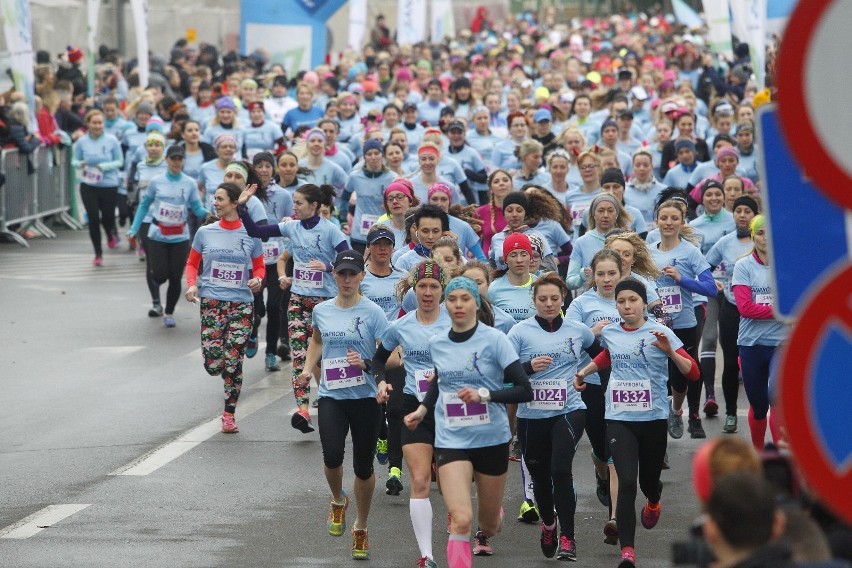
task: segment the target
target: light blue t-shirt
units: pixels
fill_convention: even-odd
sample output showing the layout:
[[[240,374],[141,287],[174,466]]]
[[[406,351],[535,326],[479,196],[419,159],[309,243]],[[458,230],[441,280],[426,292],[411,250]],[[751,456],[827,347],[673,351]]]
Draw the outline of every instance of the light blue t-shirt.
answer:
[[[773,293],[770,283],[770,272],[769,267],[758,262],[752,253],[737,261],[734,267],[732,281],[732,287],[740,285],[750,286],[751,292],[751,300],[754,304],[771,305],[773,300]],[[774,319],[754,319],[741,316],[739,326],[737,344],[743,346],[761,345],[766,346],[778,346],[787,338],[789,331],[789,326]]]
[[[96,139],[87,134],[79,138],[73,145],[73,158],[75,165],[79,163],[85,163],[86,167],[81,169],[78,175],[81,182],[93,187],[106,188],[119,186],[119,177],[118,173],[123,163],[123,157],[120,143],[116,137],[110,134],[104,133]]]
[[[294,275],[292,283],[292,292],[304,296],[331,298],[337,294],[337,287],[332,273],[311,270],[304,267],[312,260],[320,260],[328,265],[332,264],[337,255],[336,247],[347,240],[345,236],[333,223],[321,217],[317,224],[309,229],[297,220],[293,220],[279,224],[280,233],[288,240],[286,247],[294,260]]]
[[[449,156],[459,163],[466,179],[468,178],[464,170],[469,170],[474,172],[478,172],[486,170],[486,166],[479,152],[470,145],[466,144],[459,151],[455,152],[450,151]],[[487,191],[488,188],[486,183],[476,182],[472,180],[468,179],[471,188],[475,191]]]
[[[629,331],[624,329],[620,323],[614,323],[602,328],[601,341],[604,348],[608,350],[611,362],[611,374],[606,393],[605,419],[632,422],[642,421],[663,420],[667,418],[669,405],[667,397],[668,367],[669,356],[652,344],[657,339],[649,332],[659,331],[665,334],[674,350],[680,349],[683,345],[679,338],[669,328],[652,320],[647,320],[639,329]]]
[[[369,230],[385,212],[384,207],[384,189],[397,177],[392,172],[386,171],[377,175],[359,169],[349,177],[345,187],[346,192],[358,194],[354,214],[351,235],[352,242],[365,243]]]
[[[377,276],[368,270],[365,271],[365,277],[361,285],[361,291],[363,295],[381,307],[386,314],[388,320],[392,321],[396,320],[400,309],[400,304],[396,296],[396,287],[400,279],[407,274],[395,268],[392,268],[391,274],[387,276]]]
[[[207,162],[203,163],[200,169],[198,179],[199,184],[203,187],[205,196],[203,201],[203,205],[212,211],[213,207],[213,197],[218,187],[224,180],[225,171],[219,164],[218,159],[214,159]]]
[[[494,328],[505,334],[508,334],[510,330],[514,327],[517,322],[513,317],[500,307],[492,304],[491,306],[494,318]]]
[[[505,139],[495,145],[492,152],[492,161],[495,167],[511,171],[521,169],[521,164],[515,153],[518,144],[511,139]]]
[[[392,351],[398,346],[402,346],[403,354],[403,362],[406,373],[406,380],[403,392],[422,400],[428,390],[428,382],[431,378],[434,368],[428,347],[428,343],[431,337],[441,334],[447,335],[451,327],[451,320],[445,309],[440,309],[438,319],[431,324],[426,325],[420,322],[415,311],[408,313],[400,319],[392,321],[382,337],[381,344],[387,351]]]
[[[335,187],[337,195],[341,196],[344,188],[348,180],[348,176],[343,169],[331,160],[324,158],[319,167],[313,169],[309,166],[306,157],[298,162],[298,166],[310,169],[311,173],[306,175],[306,180],[317,185],[329,184]]]
[[[623,197],[624,203],[637,209],[641,214],[645,222],[645,228],[642,232],[647,232],[656,228],[655,213],[656,202],[660,194],[666,186],[659,182],[656,182],[652,185],[642,190],[637,189],[634,181],[627,182]]]
[[[373,398],[377,393],[376,381],[372,374],[346,363],[347,349],[355,350],[365,361],[373,358],[377,348],[377,343],[387,328],[388,322],[381,308],[363,296],[356,305],[350,308],[342,308],[337,305],[335,297],[316,305],[312,313],[312,322],[314,333],[319,332],[322,340],[322,365],[321,378],[318,391],[318,398],[330,398],[338,400]]]
[[[571,241],[571,236],[565,230],[560,223],[552,219],[546,218],[541,220],[531,228],[531,231],[541,236],[548,247],[554,255],[558,254],[562,247]]]
[[[622,321],[617,309],[615,299],[608,300],[604,298],[594,289],[590,289],[575,298],[571,303],[565,313],[565,319],[584,324],[590,329],[601,321],[608,321],[612,323],[621,323]],[[599,373],[587,375],[585,381],[591,384],[601,385]],[[587,353],[582,352],[580,368],[590,363],[591,359]]]
[[[733,268],[738,260],[751,252],[753,248],[753,241],[748,238],[741,242],[735,231],[726,235],[719,239],[706,255],[709,264],[714,267],[712,274],[716,280],[722,282],[724,286],[723,292],[730,303],[735,305],[736,301],[731,288],[731,281],[733,274]]]
[[[736,231],[736,227],[732,212],[723,209],[721,212],[721,219],[714,221],[710,221],[707,215],[700,215],[688,224],[702,233],[703,237],[701,248],[701,252],[706,255],[715,243],[725,235]]]
[[[467,133],[466,138],[467,142],[481,157],[483,161],[490,164],[492,161],[492,156],[495,145],[504,139],[496,136],[492,131],[485,135],[479,134],[476,130],[472,130]]]
[[[464,386],[476,389],[483,387],[493,392],[503,388],[504,370],[519,358],[506,336],[496,329],[483,325],[477,325],[477,329],[467,341],[457,343],[449,339],[448,333],[442,333],[431,337],[428,342],[432,363],[437,373],[439,395],[435,410],[435,447],[461,449],[485,447],[506,443],[511,439],[506,405],[498,403],[462,403],[457,394]]]
[[[536,279],[533,274],[524,286],[515,286],[509,283],[508,275],[504,275],[491,282],[488,291],[488,299],[491,304],[501,308],[515,319],[517,323],[535,315],[536,311],[533,300],[532,285]]]
[[[220,124],[211,124],[209,122],[203,132],[202,141],[207,143],[213,145],[217,137],[221,134],[227,134],[233,136],[236,140],[236,156],[241,156],[243,151],[245,140],[245,131],[241,128],[225,128]]]
[[[666,313],[672,317],[672,329],[684,329],[694,327],[698,324],[695,317],[693,294],[679,285],[672,277],[663,274],[656,281],[658,293]],[[658,269],[662,271],[665,266],[674,266],[684,278],[697,279],[699,275],[711,267],[698,248],[682,239],[675,248],[669,251],[661,251],[658,243],[649,247],[653,259]]]
[[[199,297],[235,302],[253,302],[253,294],[247,285],[254,259],[262,255],[261,240],[251,238],[243,226],[234,230],[224,229],[218,222],[200,227],[196,233],[191,247],[203,256],[202,271],[198,279]]]
[[[450,231],[454,233],[458,238],[458,245],[465,257],[468,253],[479,260],[485,261],[486,259],[482,251],[479,237],[468,223],[451,215],[448,215],[449,225]]]
[[[581,361],[581,354],[594,343],[594,336],[590,329],[581,323],[564,319],[559,329],[553,333],[544,331],[534,317],[518,323],[508,334],[508,338],[514,347],[522,364],[526,363],[539,356],[550,356],[554,361],[545,369],[529,376],[534,395],[532,402],[519,404],[517,417],[527,419],[538,419],[549,418],[586,408],[580,394],[573,387],[573,380]]]
[[[531,184],[543,187],[549,186],[551,182],[551,175],[543,169],[538,169],[531,177],[527,178],[522,177],[520,172],[516,173],[512,179],[514,191],[519,191],[526,185]]]
[[[273,151],[276,140],[283,139],[283,134],[279,125],[267,120],[258,126],[249,125],[244,132],[244,139],[247,157],[252,160],[256,153],[263,151]]]
[[[141,226],[150,216],[157,221],[148,228],[147,238],[161,242],[171,243],[187,241],[190,237],[187,223],[189,210],[199,217],[206,216],[207,210],[201,205],[195,181],[185,174],[181,173],[176,176],[167,173],[156,176],[148,182],[146,190],[135,215],[130,231],[133,235],[138,233]],[[161,226],[170,234],[164,236]]]
[[[139,162],[136,169],[134,182],[137,184],[137,198],[145,194],[148,185],[151,180],[156,177],[164,174],[169,170],[165,160],[160,160],[159,162],[151,164],[144,162]],[[146,224],[151,222],[151,212],[145,219]],[[120,188],[120,193],[123,193]]]

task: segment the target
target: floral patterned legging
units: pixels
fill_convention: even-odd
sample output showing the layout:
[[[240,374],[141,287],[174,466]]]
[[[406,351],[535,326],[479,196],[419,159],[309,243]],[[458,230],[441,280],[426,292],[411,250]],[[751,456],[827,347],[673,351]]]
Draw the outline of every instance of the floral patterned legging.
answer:
[[[296,379],[302,373],[305,363],[308,344],[313,334],[312,319],[312,313],[315,306],[328,299],[324,297],[304,296],[291,292],[287,315],[288,321],[289,341],[292,360],[292,377],[294,394],[297,405],[301,406],[309,404],[310,383],[306,386],[301,386]]]
[[[225,412],[234,413],[242,384],[242,366],[247,344],[247,340],[251,332],[253,323],[253,303],[217,300],[208,298],[201,298],[200,303],[201,327],[201,345],[205,369],[211,376],[220,375],[224,381]]]

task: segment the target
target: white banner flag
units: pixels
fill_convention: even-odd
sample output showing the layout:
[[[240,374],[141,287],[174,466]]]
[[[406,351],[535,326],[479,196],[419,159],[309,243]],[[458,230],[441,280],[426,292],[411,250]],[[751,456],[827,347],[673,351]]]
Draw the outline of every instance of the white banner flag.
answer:
[[[748,40],[753,69],[757,82],[758,89],[763,89],[765,85],[766,45],[766,0],[747,0],[748,12],[747,28],[748,32]]]
[[[445,37],[452,37],[456,36],[452,2],[451,0],[432,0],[431,37],[432,43],[442,43]]]
[[[87,64],[88,92],[89,96],[94,96],[95,76],[95,64],[96,42],[96,37],[98,29],[99,12],[101,4],[101,0],[87,0]]]
[[[130,0],[134,22],[136,35],[136,42],[138,66],[139,83],[142,88],[147,88],[149,80],[150,69],[149,65],[148,28],[147,14],[148,10],[147,0]]]
[[[709,47],[713,53],[729,60],[733,60],[732,34],[729,10],[727,3],[716,0],[703,0],[703,6],[706,20],[709,30]]]
[[[426,16],[427,0],[398,0],[397,42],[399,45],[410,44],[414,44],[426,40],[426,25],[427,21]]]
[[[0,9],[3,16],[3,28],[6,47],[10,56],[11,74],[15,89],[24,94],[30,109],[30,116],[34,117],[34,64],[32,40],[32,24],[29,0],[0,0]],[[36,123],[33,117],[31,121],[32,129],[36,129]]]
[[[360,51],[367,31],[367,0],[350,0],[349,5],[349,37],[347,43],[349,47]]]
[[[747,19],[747,11],[746,0],[729,0],[730,11],[732,20],[732,26],[733,32],[740,42],[748,42]]]

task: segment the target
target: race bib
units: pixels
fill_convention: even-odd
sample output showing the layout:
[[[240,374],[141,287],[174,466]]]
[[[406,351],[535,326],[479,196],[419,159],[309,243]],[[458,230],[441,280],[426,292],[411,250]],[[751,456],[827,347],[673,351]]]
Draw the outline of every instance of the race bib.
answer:
[[[724,263],[720,263],[712,273],[713,278],[720,281],[724,281],[726,279],[727,275],[726,265]]]
[[[183,224],[184,220],[184,216],[185,208],[181,205],[176,205],[160,201],[157,213],[157,219],[159,223],[175,225]]]
[[[262,243],[263,251],[263,258],[265,265],[276,261],[280,254],[280,249],[278,240],[270,240]]]
[[[465,427],[481,425],[490,423],[490,417],[487,404],[483,403],[465,403],[461,401],[456,393],[445,393],[443,397],[445,424],[448,427]]]
[[[378,220],[379,216],[375,215],[371,215],[363,214],[361,218],[360,227],[360,232],[362,236],[366,236],[371,228]]]
[[[533,392],[533,400],[527,404],[530,409],[541,410],[558,410],[564,408],[566,403],[568,390],[568,382],[564,379],[551,379],[547,380],[539,380],[531,381]]]
[[[294,264],[294,283],[303,287],[314,288],[323,288],[323,272],[307,268],[305,264]]]
[[[243,277],[245,269],[244,265],[237,263],[231,263],[216,261],[211,262],[211,283],[218,286],[233,288],[240,288],[243,284]]]
[[[431,381],[434,375],[434,371],[432,368],[427,370],[419,370],[415,371],[416,395],[418,400],[422,402],[424,400],[425,396],[429,389]]]
[[[98,167],[87,166],[82,169],[81,176],[81,181],[89,185],[92,185],[100,183],[103,180],[104,174]]]
[[[582,224],[585,214],[586,210],[586,206],[579,206],[573,207],[571,209],[572,222],[573,226],[579,226]]]
[[[611,401],[611,408],[613,412],[640,412],[652,409],[652,396],[650,380],[610,380],[609,386]]]
[[[323,375],[326,383],[326,387],[330,390],[353,387],[365,384],[366,382],[363,372],[360,368],[349,364],[346,357],[323,359],[322,362]]]
[[[755,304],[771,305],[773,300],[772,294],[755,294]]]
[[[677,313],[681,312],[683,306],[680,286],[666,286],[658,288],[658,294],[663,305],[667,313]]]

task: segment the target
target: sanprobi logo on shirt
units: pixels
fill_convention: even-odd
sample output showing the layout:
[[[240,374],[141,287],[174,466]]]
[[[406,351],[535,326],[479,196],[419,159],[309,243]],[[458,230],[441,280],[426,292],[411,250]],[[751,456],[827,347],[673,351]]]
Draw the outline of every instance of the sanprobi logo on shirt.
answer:
[[[480,354],[475,350],[470,356],[467,363],[466,370],[470,372],[476,372],[480,377],[485,378],[479,367],[479,362],[481,358]]]

